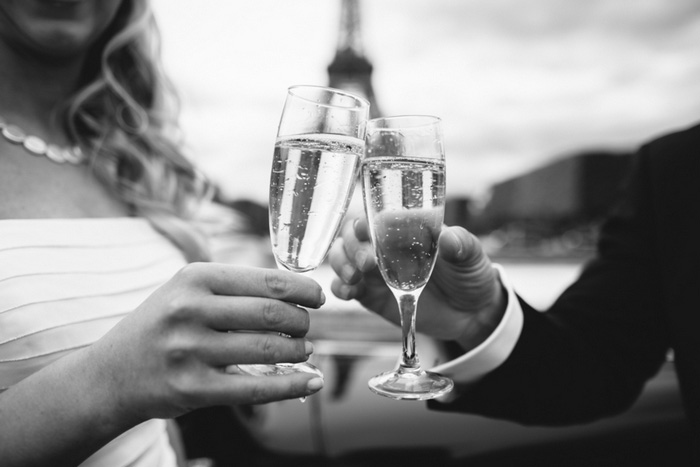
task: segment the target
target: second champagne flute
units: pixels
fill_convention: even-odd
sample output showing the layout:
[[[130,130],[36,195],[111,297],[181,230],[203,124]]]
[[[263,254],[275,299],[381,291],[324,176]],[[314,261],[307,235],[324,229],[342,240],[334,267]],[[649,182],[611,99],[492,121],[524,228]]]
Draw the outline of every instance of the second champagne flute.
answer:
[[[415,324],[418,299],[430,277],[437,257],[438,239],[443,224],[445,197],[445,164],[440,119],[432,116],[398,116],[370,120],[367,127],[366,140],[366,153],[362,168],[364,203],[369,224],[371,240],[382,276],[396,298],[399,307],[403,346],[400,363],[396,369],[373,377],[369,382],[370,389],[376,393],[394,399],[422,400],[435,398],[452,390],[453,383],[449,378],[421,369],[415,346]]]
[[[364,149],[364,137],[369,111],[369,102],[361,97],[339,90],[320,86],[293,86],[288,89],[275,144],[270,180],[269,203],[269,217],[272,248],[278,267],[301,273],[312,271],[323,262],[338,232],[351,199]],[[238,365],[243,372],[256,375],[275,375],[302,371],[323,375],[316,367],[307,362],[295,364],[287,363],[272,365]]]

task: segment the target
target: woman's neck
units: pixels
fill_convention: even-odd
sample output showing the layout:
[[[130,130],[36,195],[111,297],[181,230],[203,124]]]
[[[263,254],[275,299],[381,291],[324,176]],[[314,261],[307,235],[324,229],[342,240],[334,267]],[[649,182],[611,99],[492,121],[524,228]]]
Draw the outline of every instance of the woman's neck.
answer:
[[[52,117],[60,104],[76,90],[79,81],[84,59],[76,58],[59,62],[43,60],[34,55],[18,50],[0,40],[0,115],[7,120],[20,126],[29,133],[46,137],[58,129],[52,128]]]

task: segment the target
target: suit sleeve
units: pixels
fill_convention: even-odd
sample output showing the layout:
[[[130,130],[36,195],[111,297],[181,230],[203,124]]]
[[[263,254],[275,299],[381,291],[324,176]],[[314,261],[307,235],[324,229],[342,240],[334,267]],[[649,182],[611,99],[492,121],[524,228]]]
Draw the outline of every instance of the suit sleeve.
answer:
[[[460,411],[513,420],[524,424],[557,425],[587,422],[627,410],[640,394],[646,381],[657,372],[664,360],[668,346],[668,330],[661,313],[661,291],[654,223],[651,206],[652,191],[649,183],[647,150],[644,146],[635,157],[635,166],[621,201],[601,229],[597,255],[584,269],[579,279],[558,298],[548,311],[537,311],[521,300],[524,320],[521,334],[513,350],[504,363],[477,382],[458,389],[459,397],[449,402],[430,401],[429,406],[436,410]]]

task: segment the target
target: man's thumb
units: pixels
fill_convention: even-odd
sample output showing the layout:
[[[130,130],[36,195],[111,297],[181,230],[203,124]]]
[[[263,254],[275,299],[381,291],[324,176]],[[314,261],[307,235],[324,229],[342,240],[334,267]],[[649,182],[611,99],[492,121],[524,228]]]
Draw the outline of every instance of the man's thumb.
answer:
[[[457,226],[448,226],[443,228],[439,240],[440,255],[443,260],[452,263],[462,263],[475,260],[481,254],[481,249],[476,238],[464,228]]]

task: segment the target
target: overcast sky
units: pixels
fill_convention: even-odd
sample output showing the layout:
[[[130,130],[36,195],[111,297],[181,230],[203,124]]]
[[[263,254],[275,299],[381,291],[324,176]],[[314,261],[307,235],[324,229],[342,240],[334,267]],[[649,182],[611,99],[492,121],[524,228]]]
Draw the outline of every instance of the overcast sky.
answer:
[[[443,120],[448,173],[448,196],[461,196],[481,192],[493,183],[580,150],[605,148],[628,150],[657,135],[700,121],[700,1],[684,0],[362,0],[362,37],[366,55],[374,65],[373,83],[379,106],[385,115],[415,113],[439,115]],[[229,197],[266,202],[275,133],[287,87],[296,84],[328,84],[326,68],[335,53],[341,0],[153,0],[163,39],[163,56],[168,73],[181,93],[182,122],[189,153]]]

